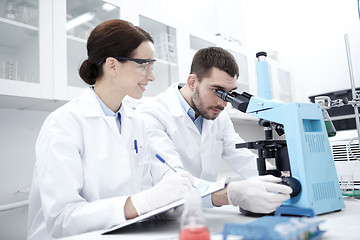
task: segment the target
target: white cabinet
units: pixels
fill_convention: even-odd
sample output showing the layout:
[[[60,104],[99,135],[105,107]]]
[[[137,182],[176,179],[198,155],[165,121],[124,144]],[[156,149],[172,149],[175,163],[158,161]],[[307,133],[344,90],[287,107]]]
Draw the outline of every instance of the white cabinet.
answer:
[[[35,0],[23,1],[9,0],[0,2],[0,30],[2,34],[0,41],[0,108],[11,108],[45,110],[52,110],[80,94],[86,86],[81,79],[77,72],[83,60],[87,59],[86,40],[94,26],[107,19],[120,18],[120,8],[107,2],[91,0],[85,1],[56,0]]]
[[[157,61],[154,67],[155,82],[149,84],[142,100],[154,96],[163,91],[173,82],[185,82],[190,71],[192,58],[196,51],[202,48],[212,46],[220,46],[230,51],[238,62],[240,73],[237,84],[239,93],[245,91],[257,96],[257,86],[255,54],[237,43],[231,42],[221,37],[199,32],[194,26],[185,26],[179,21],[167,19],[137,6],[138,1],[110,0],[103,1],[91,0],[78,1],[66,0],[34,0],[24,1],[8,0],[0,3],[0,29],[3,34],[0,40],[0,107],[10,108],[41,109],[52,110],[69,100],[81,94],[87,85],[83,81],[78,74],[78,70],[82,62],[87,58],[86,41],[92,29],[97,25],[105,20],[118,18],[126,20],[141,27],[150,33],[154,40]],[[287,102],[292,100],[290,72],[283,68],[279,67],[276,61],[269,61],[274,97]],[[135,108],[137,100],[127,99]]]
[[[0,2],[0,29],[1,33],[0,44],[0,107],[5,108],[32,108],[36,106],[43,107],[44,99],[51,99],[53,92],[51,75],[52,73],[52,37],[51,33],[52,29],[52,18],[50,10],[52,1],[44,0],[14,1],[9,0]]]
[[[155,54],[156,62],[154,65],[154,71],[155,81],[149,83],[141,100],[136,100],[129,97],[125,98],[126,103],[134,108],[142,102],[147,100],[149,97],[153,97],[167,89],[169,85],[175,82],[182,81],[180,74],[180,64],[183,60],[183,53],[181,50],[184,44],[182,35],[184,33],[177,23],[167,19],[162,18],[161,16],[153,15],[151,12],[137,8],[135,2],[131,2],[130,9],[137,9],[137,11],[128,11],[132,13],[127,16],[124,16],[124,20],[127,20],[131,22],[135,25],[139,26],[149,33],[153,39],[155,48]],[[188,50],[188,47],[184,48]]]
[[[54,98],[61,100],[70,100],[80,95],[87,86],[79,76],[78,70],[83,61],[87,59],[87,50],[86,45],[88,37],[93,28],[103,21],[110,19],[117,19],[121,17],[119,7],[106,1],[101,1],[89,0],[83,1],[61,0],[53,0],[53,19],[55,28],[53,29],[54,35],[54,72],[53,76],[54,82]]]
[[[135,6],[121,1],[97,1],[91,0],[78,2],[76,1],[67,0],[65,1],[54,1],[54,26],[66,26],[54,29],[54,95],[56,99],[69,100],[79,95],[87,85],[83,81],[78,74],[78,70],[82,62],[87,58],[86,41],[91,31],[95,26],[104,21],[110,19],[122,19],[127,20],[141,27],[150,33],[154,40],[156,51],[157,62],[154,66],[154,72],[156,79],[156,83],[150,83],[147,88],[144,94],[145,98],[153,96],[165,90],[171,83],[179,80],[178,75],[178,65],[176,27],[155,18],[151,18],[147,15],[133,10]],[[129,104],[135,104],[133,99],[128,99],[131,103]],[[109,3],[114,2],[114,4]]]
[[[292,84],[290,71],[286,70],[288,69],[281,68],[277,68],[277,75],[279,94],[278,96],[279,100],[289,103],[293,101],[294,99],[294,94]]]
[[[178,62],[178,58],[177,51],[178,53],[177,42],[177,32],[176,27],[150,18],[140,14],[138,17],[138,25],[146,31],[150,33],[154,41],[155,51],[155,57],[157,60],[154,66],[154,70],[155,82],[148,85],[144,94],[145,97],[149,97],[154,96],[166,90],[171,83],[179,81]]]
[[[282,64],[270,58],[267,59],[267,60],[269,64],[269,71],[271,84],[272,92],[273,99],[279,100],[285,102],[285,103],[289,103],[294,101],[294,90],[292,86],[292,82],[290,70]]]

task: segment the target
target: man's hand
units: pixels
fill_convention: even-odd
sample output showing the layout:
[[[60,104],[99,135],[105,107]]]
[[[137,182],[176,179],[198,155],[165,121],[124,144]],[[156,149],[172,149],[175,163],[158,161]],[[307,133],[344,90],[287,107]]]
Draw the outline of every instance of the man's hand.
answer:
[[[290,187],[280,184],[282,178],[278,178],[271,175],[264,176],[259,176],[247,179],[242,181],[234,182],[229,183],[227,187],[227,195],[229,204],[240,207],[246,210],[256,213],[270,213],[276,210],[282,203],[290,198],[290,194],[292,193],[292,189]]]

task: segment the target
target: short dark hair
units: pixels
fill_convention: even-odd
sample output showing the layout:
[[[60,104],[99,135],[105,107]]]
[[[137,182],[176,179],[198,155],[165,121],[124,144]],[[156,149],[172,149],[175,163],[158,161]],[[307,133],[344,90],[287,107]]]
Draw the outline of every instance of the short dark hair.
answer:
[[[102,69],[100,63],[108,57],[116,56],[121,57],[131,57],[134,55],[134,51],[142,42],[149,41],[153,43],[153,40],[149,34],[141,28],[132,24],[133,23],[118,19],[111,19],[113,20],[108,20],[100,24],[93,29],[87,41],[87,47],[88,59],[83,62],[79,70],[80,77],[87,83],[91,85],[95,84],[97,78],[102,75]]]
[[[209,76],[213,67],[215,67],[222,71],[227,73],[233,77],[238,78],[239,74],[239,69],[236,61],[233,55],[228,51],[220,47],[210,47],[204,48],[199,50],[195,55],[192,62],[190,74],[196,74],[200,82],[204,78]]]

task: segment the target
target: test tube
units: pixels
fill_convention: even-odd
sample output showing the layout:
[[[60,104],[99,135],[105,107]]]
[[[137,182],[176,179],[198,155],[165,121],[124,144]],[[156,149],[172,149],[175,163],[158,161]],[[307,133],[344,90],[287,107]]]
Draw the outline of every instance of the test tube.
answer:
[[[3,63],[4,78],[7,79],[12,80],[16,80],[18,79],[17,72],[18,62],[16,58],[6,57]]]

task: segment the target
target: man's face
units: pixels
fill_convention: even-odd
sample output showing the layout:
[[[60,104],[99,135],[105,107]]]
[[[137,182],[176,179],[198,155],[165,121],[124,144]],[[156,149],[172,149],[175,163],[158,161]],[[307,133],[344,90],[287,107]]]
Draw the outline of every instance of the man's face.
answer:
[[[236,87],[236,79],[225,72],[220,70],[217,68],[213,68],[209,77],[204,77],[200,83],[197,78],[195,81],[194,88],[194,92],[191,98],[191,104],[195,111],[197,116],[200,115],[209,120],[214,120],[220,113],[225,107],[228,104],[217,96],[214,90],[221,89],[227,91],[233,91]]]

